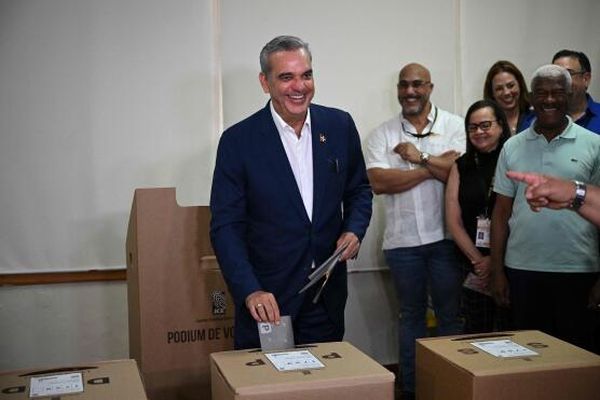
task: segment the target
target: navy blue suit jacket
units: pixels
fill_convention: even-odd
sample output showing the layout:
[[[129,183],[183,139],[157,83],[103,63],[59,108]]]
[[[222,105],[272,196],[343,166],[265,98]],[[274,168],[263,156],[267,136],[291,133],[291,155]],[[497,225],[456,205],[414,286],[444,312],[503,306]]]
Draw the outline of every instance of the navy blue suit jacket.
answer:
[[[342,232],[353,232],[362,241],[371,217],[372,194],[367,176],[358,133],[350,115],[343,111],[314,104],[310,106],[313,156],[313,208],[312,223],[307,214],[284,148],[267,103],[265,108],[226,130],[220,139],[211,192],[211,240],[221,269],[236,304],[235,338],[237,347],[258,347],[257,327],[245,305],[246,296],[259,289],[274,293],[282,315],[296,316],[305,298],[297,293],[307,282],[313,260],[317,266],[331,255]],[[347,297],[346,266],[342,264],[336,267],[322,295],[324,305],[331,319],[343,335],[344,325],[344,309]]]

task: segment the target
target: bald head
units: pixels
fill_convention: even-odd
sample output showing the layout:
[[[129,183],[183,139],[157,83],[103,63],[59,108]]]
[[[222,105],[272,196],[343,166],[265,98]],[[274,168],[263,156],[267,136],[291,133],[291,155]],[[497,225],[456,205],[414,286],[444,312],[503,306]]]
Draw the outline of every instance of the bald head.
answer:
[[[414,63],[410,63],[403,67],[399,73],[398,90],[398,99],[402,107],[402,113],[404,117],[410,119],[414,117],[422,117],[428,114],[430,109],[429,100],[433,87],[429,70],[420,64]]]
[[[405,66],[400,70],[399,77],[399,81],[404,80],[413,80],[418,79],[429,82],[431,81],[431,77],[430,72],[427,68],[420,64],[416,63],[410,63]],[[412,77],[416,76],[419,78],[413,78],[407,79],[407,77]]]

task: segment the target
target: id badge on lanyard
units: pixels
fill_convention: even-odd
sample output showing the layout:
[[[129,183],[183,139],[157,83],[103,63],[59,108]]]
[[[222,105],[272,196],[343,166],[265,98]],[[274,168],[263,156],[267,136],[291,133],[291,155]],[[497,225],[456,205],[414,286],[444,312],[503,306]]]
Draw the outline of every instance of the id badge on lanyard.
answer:
[[[475,242],[476,247],[486,248],[490,248],[490,230],[491,220],[485,216],[481,215],[477,217],[476,244]]]
[[[476,247],[485,248],[490,248],[490,231],[491,221],[489,217],[488,208],[491,196],[495,178],[495,176],[492,176],[491,180],[486,192],[485,203],[486,207],[484,213],[477,217],[477,222],[476,239],[475,243]],[[479,166],[479,160],[476,153],[475,155],[475,162],[478,168]]]

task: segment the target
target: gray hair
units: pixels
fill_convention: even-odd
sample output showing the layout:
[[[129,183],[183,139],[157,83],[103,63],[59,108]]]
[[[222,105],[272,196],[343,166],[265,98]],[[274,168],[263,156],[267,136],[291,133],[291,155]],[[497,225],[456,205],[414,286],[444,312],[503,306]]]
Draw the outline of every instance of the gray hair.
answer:
[[[533,92],[534,86],[539,80],[546,79],[562,79],[564,82],[566,91],[571,92],[572,79],[570,73],[564,68],[560,66],[552,64],[547,64],[549,65],[544,65],[538,68],[533,74],[530,87]]]
[[[271,54],[282,51],[292,51],[300,49],[304,49],[307,53],[311,62],[312,62],[312,56],[308,44],[298,37],[292,36],[284,36],[286,35],[276,37],[266,44],[260,52],[260,62],[261,72],[266,75],[270,72],[270,67],[269,58]]]

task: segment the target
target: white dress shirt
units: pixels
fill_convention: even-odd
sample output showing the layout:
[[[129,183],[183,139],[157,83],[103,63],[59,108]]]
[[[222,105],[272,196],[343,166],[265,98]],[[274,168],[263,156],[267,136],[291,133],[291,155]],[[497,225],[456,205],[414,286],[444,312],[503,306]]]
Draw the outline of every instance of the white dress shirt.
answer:
[[[411,142],[418,150],[437,156],[448,150],[455,150],[461,153],[465,152],[466,140],[463,118],[433,106],[428,117],[429,122],[422,133],[433,132],[432,134],[423,138],[415,138],[406,131],[416,132],[415,127],[400,114],[379,126],[371,134],[366,145],[366,169],[377,168],[409,170],[423,167],[404,160],[392,150],[401,142]],[[446,234],[444,220],[444,194],[445,184],[436,179],[427,179],[411,189],[398,194],[384,194],[386,213],[386,226],[383,242],[383,249],[418,246],[435,242],[450,237]]]
[[[307,110],[307,115],[301,130],[300,137],[297,136],[293,128],[286,123],[276,111],[271,101],[270,106],[271,113],[282,142],[304,204],[308,218],[312,221],[313,198],[313,170],[312,141],[310,109]]]

